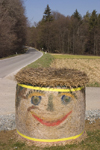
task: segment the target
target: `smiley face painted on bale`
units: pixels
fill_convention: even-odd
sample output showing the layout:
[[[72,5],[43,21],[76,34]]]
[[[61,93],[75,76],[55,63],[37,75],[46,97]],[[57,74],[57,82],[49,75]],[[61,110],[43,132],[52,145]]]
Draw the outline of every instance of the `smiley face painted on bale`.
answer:
[[[45,92],[47,93],[40,91],[29,91],[26,97],[27,97],[28,101],[30,101],[30,105],[27,109],[28,113],[31,113],[32,117],[33,117],[40,123],[46,126],[57,126],[64,122],[72,113],[72,105],[75,100],[76,102],[76,97],[74,93],[69,93],[49,92]]]

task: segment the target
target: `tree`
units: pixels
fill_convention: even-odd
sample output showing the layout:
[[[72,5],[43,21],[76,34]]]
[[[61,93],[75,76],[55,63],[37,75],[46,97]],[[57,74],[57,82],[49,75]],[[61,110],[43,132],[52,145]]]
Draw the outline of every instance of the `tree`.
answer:
[[[79,21],[81,21],[82,17],[81,16],[77,10],[78,9],[76,9],[72,16],[73,17],[77,19]]]
[[[0,57],[3,57],[17,53],[16,52],[16,50],[19,54],[23,49],[22,46],[25,45],[26,39],[27,20],[24,14],[24,9],[23,4],[21,0],[1,0],[0,3]]]
[[[48,4],[46,8],[47,9],[45,9],[43,17],[43,21],[49,22],[53,20],[53,16],[51,14],[51,10]]]
[[[65,18],[65,16],[58,12],[54,11],[51,12],[52,15],[54,20],[59,20],[61,18]]]
[[[80,44],[80,38],[79,40],[80,32],[80,25],[82,24],[82,20],[81,16],[77,10],[77,8],[71,17],[71,30],[72,44],[71,42],[72,46],[72,52],[73,54],[77,54],[78,53],[78,49],[80,48],[79,44],[80,46],[79,42]]]
[[[88,23],[91,15],[88,10],[86,13],[86,15],[84,15],[83,20]]]
[[[92,54],[97,55],[97,43],[96,45],[97,41],[97,32],[96,34],[97,26],[97,15],[96,10],[93,10],[93,11],[90,17],[89,24],[89,31],[90,35],[91,47],[91,53],[94,53]]]
[[[89,22],[90,27],[90,31],[91,30],[96,27],[97,23],[97,15],[96,10],[93,10],[92,14],[91,14]]]
[[[37,39],[38,37],[38,45],[40,45],[40,48],[44,48],[46,50],[50,51],[51,47],[51,43],[50,36],[51,28],[50,27],[53,20],[53,16],[51,14],[51,10],[48,4],[44,12],[44,14],[42,20],[38,23],[37,27],[38,31],[37,29],[38,33],[39,33]]]

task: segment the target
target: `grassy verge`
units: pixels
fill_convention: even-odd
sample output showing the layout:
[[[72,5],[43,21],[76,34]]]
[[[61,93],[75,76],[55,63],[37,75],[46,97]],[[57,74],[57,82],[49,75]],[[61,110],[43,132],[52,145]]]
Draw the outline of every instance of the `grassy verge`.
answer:
[[[74,59],[100,59],[100,56],[93,56],[79,55],[75,55],[61,54],[51,54],[55,57],[53,58],[60,59],[65,59],[63,58],[67,59],[65,58]]]
[[[50,65],[54,59],[54,57],[48,53],[45,54],[43,51],[43,56],[36,61],[28,65],[27,68],[32,68],[45,67],[45,68],[50,66]],[[25,68],[26,68],[26,67],[25,66]]]
[[[7,58],[14,57],[22,54],[13,54],[15,55],[11,55],[6,57],[0,58],[0,60],[6,59]]]
[[[29,146],[26,144],[22,142],[17,140],[16,134],[16,130],[10,131],[1,131],[0,134],[0,150],[15,150],[13,149],[22,150],[100,150],[100,121],[98,118],[95,123],[89,124],[89,121],[86,121],[85,127],[86,133],[87,131],[87,136],[85,140],[80,143],[76,144],[70,144],[63,146],[57,146],[42,148],[34,146]]]

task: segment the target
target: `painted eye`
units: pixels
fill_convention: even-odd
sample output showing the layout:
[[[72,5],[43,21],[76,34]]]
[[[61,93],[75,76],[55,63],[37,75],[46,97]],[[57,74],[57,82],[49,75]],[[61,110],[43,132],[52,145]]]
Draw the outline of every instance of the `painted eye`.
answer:
[[[61,99],[62,101],[62,103],[66,105],[67,104],[71,101],[71,97],[64,95],[63,95]]]
[[[35,105],[38,105],[41,101],[41,96],[32,96],[31,99],[31,103]]]

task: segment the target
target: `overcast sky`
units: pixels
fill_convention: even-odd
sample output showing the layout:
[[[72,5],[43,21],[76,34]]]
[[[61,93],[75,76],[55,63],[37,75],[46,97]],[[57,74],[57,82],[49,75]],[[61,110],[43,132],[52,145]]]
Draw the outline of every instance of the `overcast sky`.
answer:
[[[29,21],[33,24],[34,22],[38,22],[42,19],[43,15],[44,12],[47,5],[47,3],[50,7],[51,11],[57,11],[66,16],[71,16],[75,11],[77,9],[79,13],[83,16],[85,15],[88,10],[91,14],[93,10],[96,10],[99,15],[100,13],[100,0],[24,0],[24,5],[26,9],[26,16],[27,16]]]

